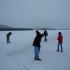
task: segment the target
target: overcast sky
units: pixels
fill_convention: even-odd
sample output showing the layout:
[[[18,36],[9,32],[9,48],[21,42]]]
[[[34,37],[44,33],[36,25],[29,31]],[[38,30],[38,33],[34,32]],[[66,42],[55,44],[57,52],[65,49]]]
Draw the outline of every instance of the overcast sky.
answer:
[[[62,29],[65,28],[70,28],[70,0],[0,0],[0,24],[7,25],[13,27],[43,27],[62,28]]]

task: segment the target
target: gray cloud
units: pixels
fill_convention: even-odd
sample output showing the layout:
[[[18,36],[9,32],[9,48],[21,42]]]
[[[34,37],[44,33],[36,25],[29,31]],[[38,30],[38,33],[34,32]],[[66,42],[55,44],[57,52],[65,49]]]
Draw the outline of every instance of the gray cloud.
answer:
[[[70,28],[70,1],[68,0],[0,0],[1,13],[0,14],[0,24],[8,25],[14,27],[46,27],[59,28],[63,28],[61,29],[66,28]]]

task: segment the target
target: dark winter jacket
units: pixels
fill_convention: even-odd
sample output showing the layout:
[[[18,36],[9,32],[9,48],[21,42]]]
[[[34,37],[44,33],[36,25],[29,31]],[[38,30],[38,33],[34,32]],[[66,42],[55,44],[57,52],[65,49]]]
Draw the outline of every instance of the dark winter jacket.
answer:
[[[44,34],[46,36],[48,36],[48,33],[45,29]]]
[[[7,35],[8,38],[12,33],[10,31]]]
[[[41,44],[41,39],[44,35],[39,33],[37,30],[36,33],[37,34],[34,40],[33,45],[34,46],[41,48],[39,47],[41,47],[40,42]]]

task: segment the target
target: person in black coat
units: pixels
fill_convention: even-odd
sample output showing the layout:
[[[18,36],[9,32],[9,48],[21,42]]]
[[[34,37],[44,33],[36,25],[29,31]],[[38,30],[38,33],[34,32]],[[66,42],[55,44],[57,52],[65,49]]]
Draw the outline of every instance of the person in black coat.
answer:
[[[48,41],[47,40],[48,33],[45,29],[44,34],[45,38],[44,41]]]
[[[7,43],[10,43],[10,37],[12,33],[10,32],[6,35],[7,37]]]
[[[33,43],[35,54],[35,58],[33,59],[38,60],[42,60],[39,58],[39,54],[41,46],[42,45],[40,45],[42,37],[45,35],[43,34],[41,34],[37,29],[36,34],[36,36]]]

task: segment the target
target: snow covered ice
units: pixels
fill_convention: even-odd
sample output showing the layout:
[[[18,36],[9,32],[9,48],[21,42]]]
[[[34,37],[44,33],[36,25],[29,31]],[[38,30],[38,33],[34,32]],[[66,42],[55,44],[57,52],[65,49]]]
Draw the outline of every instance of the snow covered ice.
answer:
[[[70,38],[69,40],[70,36],[70,30],[48,30],[48,41],[46,42],[44,42],[44,38],[42,38],[41,45],[40,58],[43,60],[39,61],[34,60],[34,47],[32,45],[34,39],[36,34],[35,35],[35,30],[31,31],[11,31],[13,33],[10,38],[11,43],[9,44],[6,43],[6,35],[9,31],[0,31],[0,70],[70,70]],[[57,40],[58,32],[61,31],[64,39],[63,42],[63,52],[59,52],[55,51],[57,50]],[[42,33],[44,32],[40,30],[41,34]]]

